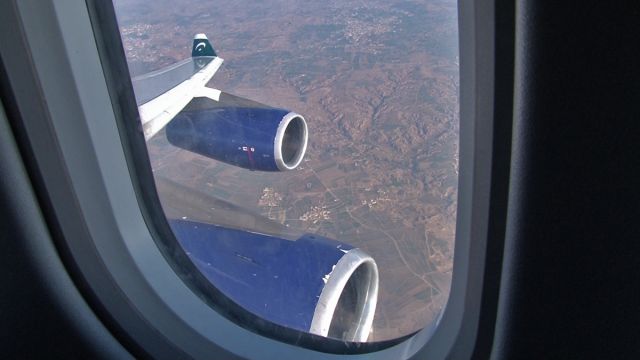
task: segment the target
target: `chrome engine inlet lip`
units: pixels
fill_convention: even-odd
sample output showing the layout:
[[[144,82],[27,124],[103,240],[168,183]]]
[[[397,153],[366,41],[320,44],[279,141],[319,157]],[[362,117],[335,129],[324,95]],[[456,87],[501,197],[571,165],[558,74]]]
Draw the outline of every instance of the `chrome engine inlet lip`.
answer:
[[[363,265],[366,270],[367,278],[358,285],[365,287],[360,289],[364,295],[364,300],[358,304],[358,321],[347,334],[347,338],[341,339],[347,341],[366,342],[371,331],[377,303],[379,280],[378,267],[373,258],[357,247],[348,251],[337,263],[327,278],[315,309],[310,329],[311,333],[323,336],[328,336],[335,311],[343,291],[345,287],[355,271]]]
[[[306,151],[308,140],[308,129],[306,121],[303,116],[294,112],[288,112],[283,118],[278,126],[274,140],[274,157],[277,168],[281,171],[293,170],[301,163]],[[284,161],[282,150],[284,137],[287,128],[292,121],[297,119],[301,120],[302,126],[302,143],[300,149],[296,152],[296,156],[289,162]]]

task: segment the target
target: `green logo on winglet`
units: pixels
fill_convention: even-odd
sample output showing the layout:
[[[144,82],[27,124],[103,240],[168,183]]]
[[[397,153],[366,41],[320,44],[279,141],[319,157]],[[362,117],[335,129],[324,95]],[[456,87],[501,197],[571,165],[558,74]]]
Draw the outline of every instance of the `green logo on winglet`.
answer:
[[[194,37],[193,42],[192,53],[192,57],[209,56],[217,56],[215,51],[213,47],[206,36],[206,35],[202,34],[198,34]]]

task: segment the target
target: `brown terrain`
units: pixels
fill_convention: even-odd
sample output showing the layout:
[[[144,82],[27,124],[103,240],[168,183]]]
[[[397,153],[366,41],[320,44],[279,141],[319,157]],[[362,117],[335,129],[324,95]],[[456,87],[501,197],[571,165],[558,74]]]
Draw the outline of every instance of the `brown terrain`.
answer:
[[[149,144],[149,155],[161,189],[176,185],[189,187],[184,198],[194,199],[193,211],[209,206],[195,199],[210,197],[222,202],[233,213],[236,205],[254,215],[236,219],[247,227],[260,226],[260,215],[271,220],[273,229],[286,229],[287,235],[310,231],[358,246],[376,258],[381,274],[379,303],[370,342],[407,335],[431,323],[447,301],[450,286],[456,218],[458,167],[458,99],[457,16],[456,1],[328,1],[304,2],[288,0],[226,2],[190,0],[166,1],[116,0],[116,8],[130,68],[133,76],[188,58],[194,33],[206,33],[225,63],[208,86],[303,114],[310,125],[310,144],[301,168],[287,173],[260,173],[232,167],[170,146],[161,132]],[[167,205],[167,216],[182,215]],[[161,194],[165,205],[174,200]]]

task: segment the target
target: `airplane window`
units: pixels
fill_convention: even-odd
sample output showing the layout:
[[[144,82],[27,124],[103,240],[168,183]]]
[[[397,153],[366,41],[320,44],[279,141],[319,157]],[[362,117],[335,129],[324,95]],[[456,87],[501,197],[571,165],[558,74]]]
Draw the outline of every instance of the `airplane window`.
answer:
[[[457,3],[453,0],[288,2],[282,1],[113,0],[158,193],[165,215],[182,249],[210,283],[248,312],[281,326],[347,341],[372,342],[396,339],[436,324],[448,300],[453,262],[457,199],[459,127],[458,93],[459,80]]]

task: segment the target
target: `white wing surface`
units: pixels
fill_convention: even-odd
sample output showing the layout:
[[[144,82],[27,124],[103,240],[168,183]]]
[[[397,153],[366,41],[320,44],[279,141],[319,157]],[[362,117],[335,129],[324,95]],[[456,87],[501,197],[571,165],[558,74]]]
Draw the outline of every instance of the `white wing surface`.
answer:
[[[171,67],[133,79],[134,89],[138,103],[138,108],[146,141],[151,138],[179,113],[194,97],[208,97],[217,101],[221,91],[205,87],[222,64],[223,59],[218,57],[188,59]],[[192,73],[188,78],[181,80],[190,68]]]

